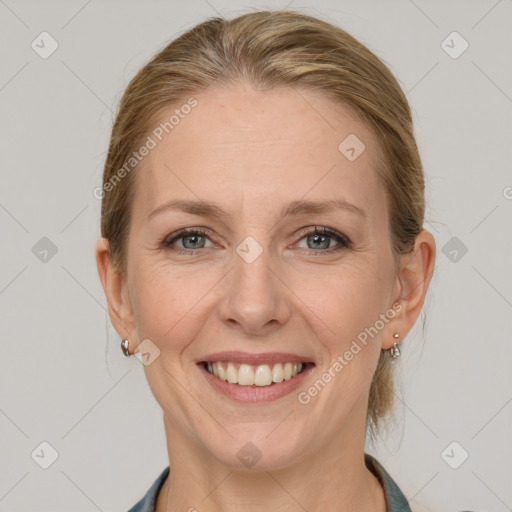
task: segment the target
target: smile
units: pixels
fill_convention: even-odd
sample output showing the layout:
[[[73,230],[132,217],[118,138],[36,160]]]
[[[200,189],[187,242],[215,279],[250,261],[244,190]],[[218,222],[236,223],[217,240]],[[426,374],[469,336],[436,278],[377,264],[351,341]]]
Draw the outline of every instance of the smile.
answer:
[[[280,362],[271,364],[257,364],[259,365],[244,364],[224,361],[208,362],[202,362],[205,369],[211,374],[223,381],[242,386],[256,386],[263,387],[289,380],[294,378],[305,370],[307,363]]]

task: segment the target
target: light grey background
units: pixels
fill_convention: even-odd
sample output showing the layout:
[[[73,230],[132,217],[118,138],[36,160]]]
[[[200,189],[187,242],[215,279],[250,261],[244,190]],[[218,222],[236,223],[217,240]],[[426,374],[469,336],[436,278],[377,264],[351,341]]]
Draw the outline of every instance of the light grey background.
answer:
[[[0,281],[1,348],[0,369],[0,511],[125,511],[141,498],[168,462],[161,412],[148,387],[140,361],[122,356],[118,336],[107,321],[106,304],[96,268],[93,249],[99,233],[100,202],[91,193],[100,182],[115,107],[131,76],[165,43],[209,16],[232,17],[255,8],[284,8],[287,1],[245,2],[219,0],[161,1],[28,1],[0,0],[0,151],[1,159],[0,218],[2,238]],[[512,177],[511,168],[512,114],[511,0],[448,1],[294,1],[288,6],[338,24],[365,43],[390,66],[402,85],[414,111],[417,137],[426,170],[428,207],[426,228],[432,230],[438,245],[436,269],[426,305],[427,321],[424,340],[420,321],[404,343],[397,426],[372,449],[403,489],[414,510],[459,511],[512,511],[512,374],[510,370],[512,350]],[[43,30],[49,32],[60,47],[44,60],[30,46]],[[470,44],[467,50],[455,60],[440,45],[455,30]],[[46,470],[35,461],[44,440],[58,452],[58,459]],[[57,254],[42,262],[31,249],[45,236],[57,247]],[[455,236],[468,248],[454,263],[445,245]],[[460,444],[447,452],[453,465],[466,450],[470,457],[455,470],[440,455],[453,440]],[[447,43],[460,49],[460,41]]]

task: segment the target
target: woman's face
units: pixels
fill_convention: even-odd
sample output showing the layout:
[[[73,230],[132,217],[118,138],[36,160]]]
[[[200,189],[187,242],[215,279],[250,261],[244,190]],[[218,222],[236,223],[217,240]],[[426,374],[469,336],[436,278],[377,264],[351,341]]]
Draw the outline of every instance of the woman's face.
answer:
[[[258,92],[242,84],[228,88],[216,88],[196,97],[198,103],[146,157],[138,170],[123,292],[132,312],[123,319],[134,328],[131,347],[145,340],[148,363],[144,367],[151,390],[163,410],[168,437],[194,447],[204,457],[242,468],[257,462],[260,468],[281,468],[314,454],[347,448],[347,439],[359,448],[364,437],[369,389],[382,347],[390,347],[400,314],[391,309],[400,292],[393,265],[385,190],[375,171],[378,146],[368,127],[344,107],[310,91],[287,89]],[[288,363],[304,363],[303,371],[290,379]],[[235,383],[210,374],[204,362],[216,363],[211,368]],[[255,379],[262,385],[245,385]],[[161,118],[168,120],[174,109]]]

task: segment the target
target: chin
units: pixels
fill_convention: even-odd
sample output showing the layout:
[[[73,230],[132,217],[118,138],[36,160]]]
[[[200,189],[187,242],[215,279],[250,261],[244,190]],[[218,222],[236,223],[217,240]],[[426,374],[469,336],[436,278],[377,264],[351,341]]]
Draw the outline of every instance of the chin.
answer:
[[[228,429],[233,437],[227,435],[217,442],[210,437],[204,447],[221,463],[233,469],[255,471],[273,471],[292,466],[300,460],[304,453],[305,447],[310,445],[309,440],[303,439],[286,429],[284,425],[278,426],[273,421],[269,427],[269,423],[262,424],[240,425],[238,429]]]

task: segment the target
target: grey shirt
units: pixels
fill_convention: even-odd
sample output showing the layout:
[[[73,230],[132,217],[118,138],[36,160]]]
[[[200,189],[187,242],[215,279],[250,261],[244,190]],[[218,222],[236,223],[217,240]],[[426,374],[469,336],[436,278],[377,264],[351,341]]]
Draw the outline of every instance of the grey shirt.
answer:
[[[365,462],[368,469],[374,473],[383,487],[387,505],[387,512],[412,512],[405,497],[394,481],[381,464],[375,458],[368,454],[365,454]],[[166,479],[170,472],[170,468],[168,465],[158,477],[142,499],[127,512],[155,512],[156,502],[158,494]]]

